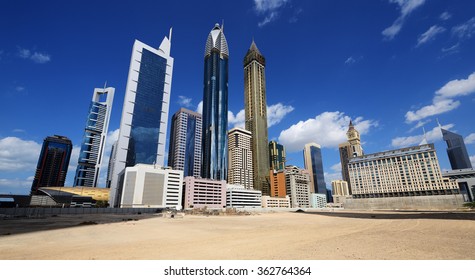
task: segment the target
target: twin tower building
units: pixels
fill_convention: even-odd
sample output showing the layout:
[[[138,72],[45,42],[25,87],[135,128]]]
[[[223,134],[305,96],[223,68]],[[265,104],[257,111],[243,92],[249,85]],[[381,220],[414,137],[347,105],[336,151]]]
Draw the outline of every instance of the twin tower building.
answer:
[[[109,170],[110,206],[118,206],[125,168],[141,164],[164,166],[165,152],[174,59],[170,55],[172,30],[168,36],[164,38],[159,48],[155,49],[137,40],[134,43],[127,82],[120,127],[119,137],[113,148]],[[168,165],[175,169],[183,170],[185,176],[191,176],[217,180],[227,180],[229,172],[228,167],[228,148],[228,68],[229,50],[222,26],[216,24],[209,34],[206,43],[204,57],[204,78],[202,115],[182,108],[173,116],[168,158]],[[251,152],[245,162],[252,162],[252,186],[256,189],[268,194],[269,159],[265,75],[265,59],[259,51],[253,41],[244,59],[245,122],[246,130],[252,137],[248,138],[251,143]],[[236,135],[230,142],[236,145],[240,138]],[[246,151],[239,151],[240,155],[247,155]],[[239,178],[246,174],[239,174]]]

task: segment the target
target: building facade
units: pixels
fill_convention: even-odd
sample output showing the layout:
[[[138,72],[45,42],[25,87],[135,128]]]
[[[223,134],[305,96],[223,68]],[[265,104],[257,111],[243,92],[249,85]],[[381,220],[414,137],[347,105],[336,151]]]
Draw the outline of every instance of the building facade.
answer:
[[[285,169],[286,161],[286,154],[285,149],[283,145],[279,144],[275,141],[270,141],[269,144],[269,153],[270,169],[273,170],[283,170]]]
[[[262,207],[265,208],[290,208],[290,200],[289,196],[281,197],[262,196]]]
[[[353,198],[396,197],[434,195],[455,194],[459,194],[459,189],[455,181],[442,177],[435,149],[433,144],[425,144],[423,145],[366,155],[350,159],[349,164],[349,169]]]
[[[203,117],[202,136],[202,164],[201,177],[216,180],[226,180],[228,175],[227,166],[228,162],[227,153],[228,146],[227,142],[228,116],[228,62],[229,54],[227,42],[222,29],[217,23],[208,36],[205,49],[204,62],[204,81],[203,104],[202,119]]]
[[[234,128],[228,132],[228,156],[229,160],[228,167],[228,184],[234,184],[241,185],[247,188],[253,188],[254,179],[253,178],[253,160],[252,162],[253,154],[251,149],[252,137],[253,139],[251,132],[241,128]]]
[[[348,184],[346,181],[342,180],[334,180],[330,183],[332,184],[332,192],[333,202],[339,204],[344,204],[345,201],[351,197],[349,190]]]
[[[52,136],[45,137],[39,157],[35,174],[31,189],[31,193],[34,194],[42,187],[60,186],[64,186],[67,174],[70,159],[72,150],[72,143],[70,139],[64,136],[56,135]]]
[[[286,196],[287,195],[286,190],[286,184],[285,171],[283,170],[278,170],[280,171],[274,170],[270,170],[269,174],[270,182],[270,196],[273,197],[278,197],[282,198]]]
[[[363,148],[362,150],[360,135],[354,126],[350,119],[349,127],[346,134],[348,141],[339,145],[339,149],[340,159],[342,171],[342,179],[348,183],[350,194],[352,193],[351,183],[349,175],[348,163],[351,158],[358,157],[364,155]]]
[[[182,197],[183,171],[179,170],[174,170],[155,165],[138,164],[133,167],[127,167],[124,171],[124,181],[120,198],[120,207],[123,208],[174,208],[178,210],[182,210]]]
[[[182,108],[172,116],[171,131],[169,145],[168,165],[172,167],[175,170],[184,170],[184,177],[192,176],[197,177],[201,177],[201,165],[202,117],[199,113],[183,108]]]
[[[452,170],[457,170],[462,169],[473,168],[464,142],[464,138],[460,135],[449,131],[442,128],[440,128],[443,136],[443,140],[447,143],[447,153],[451,166]]]
[[[226,192],[226,207],[231,208],[241,208],[245,207],[262,208],[262,191],[256,190],[239,185],[228,184]]]
[[[315,193],[311,193],[310,196],[310,203],[312,208],[316,208],[320,209],[322,208],[326,208],[327,204],[327,195],[325,194]]]
[[[74,182],[73,186],[88,187],[97,187],[102,163],[104,157],[106,140],[114,96],[115,89],[111,87],[106,88],[95,88],[87,117],[85,129],[77,166]]]
[[[171,41],[171,28],[169,36],[162,40],[160,47],[156,49],[136,40],[133,46],[120,126],[118,141],[114,151],[115,160],[111,184],[111,198],[110,205],[115,208],[118,204],[117,195],[117,190],[120,186],[119,174],[123,172],[126,167],[131,167],[137,164],[156,164],[164,167],[165,148],[173,67],[173,59],[170,55]]]
[[[326,195],[326,185],[324,177],[322,155],[321,150],[321,146],[315,143],[309,143],[304,146],[304,159],[305,169],[310,172],[310,179],[311,193],[317,193]]]
[[[226,189],[227,185],[226,181],[222,180],[217,180],[198,178],[193,177],[189,176],[184,178],[184,208],[187,209],[197,208],[218,209],[222,209],[226,207]]]
[[[301,169],[295,166],[287,166],[285,170],[286,184],[286,192],[290,199],[291,208],[311,208],[310,197],[310,175],[308,171],[304,169]]]
[[[261,190],[264,195],[269,195],[269,160],[268,137],[267,114],[266,91],[265,68],[265,59],[258,49],[254,41],[252,41],[251,45],[244,58],[243,64],[244,70],[244,86],[245,108],[245,126],[252,134],[252,151],[253,155],[252,159],[254,174],[254,186],[257,190]]]

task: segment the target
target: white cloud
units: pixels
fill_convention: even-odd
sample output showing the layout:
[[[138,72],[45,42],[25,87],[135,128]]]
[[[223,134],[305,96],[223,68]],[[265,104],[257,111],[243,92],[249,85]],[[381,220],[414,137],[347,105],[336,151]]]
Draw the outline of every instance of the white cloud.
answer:
[[[277,124],[288,114],[294,110],[293,106],[287,105],[283,105],[282,103],[278,103],[267,107],[267,119],[268,127],[270,127]]]
[[[335,180],[342,180],[342,176],[341,172],[329,173],[325,172],[324,175],[325,180],[327,187],[327,188],[331,189],[331,182]]]
[[[243,109],[239,111],[237,115],[235,115],[230,111],[228,111],[228,126],[231,127],[236,127],[245,128],[245,110]]]
[[[279,142],[284,145],[287,151],[294,152],[303,149],[304,145],[308,143],[313,142],[320,144],[323,147],[331,147],[336,148],[341,143],[347,140],[346,135],[348,128],[350,117],[344,115],[344,113],[336,111],[337,112],[325,112],[319,115],[314,118],[298,122],[280,133]],[[368,133],[371,128],[378,125],[377,121],[369,120],[364,120],[361,116],[353,120],[356,128],[362,135]]]
[[[468,95],[475,92],[475,71],[466,79],[462,79],[458,80],[458,79],[450,81],[441,88],[436,92],[436,99],[454,98],[455,97]]]
[[[197,112],[201,114],[202,114],[203,105],[203,101],[200,101],[196,109],[196,113]]]
[[[455,53],[459,51],[460,43],[457,43],[451,46],[446,48],[442,48],[441,51],[445,53]]]
[[[464,140],[465,144],[471,144],[475,143],[475,133],[471,133],[471,134],[467,136]]]
[[[446,20],[450,19],[452,16],[451,14],[446,11],[447,12],[443,12],[439,17],[440,19],[445,21]]]
[[[425,118],[436,115],[451,111],[457,108],[461,104],[459,100],[454,100],[455,97],[465,96],[471,94],[475,92],[475,71],[466,79],[454,80],[450,81],[437,91],[434,97],[431,105],[427,105],[416,111],[408,111],[405,116],[407,123],[411,123],[415,121],[419,121]]]
[[[389,0],[390,3],[394,3],[398,4],[401,11],[400,15],[394,22],[391,26],[382,31],[382,34],[386,40],[391,40],[399,33],[402,28],[407,17],[417,8],[421,6],[425,3],[425,0]]]
[[[30,50],[19,47],[18,48],[18,56],[24,59],[29,59],[36,63],[42,64],[50,61],[51,60],[51,56],[48,54],[36,52],[36,50],[33,54]]]
[[[69,163],[67,177],[69,177],[74,178],[77,167],[80,150],[81,147],[79,146],[73,146],[73,149],[72,149]]]
[[[111,155],[111,149],[113,144],[118,140],[120,128],[112,131],[108,131],[105,148],[105,152],[103,157],[103,161],[101,167],[101,171],[100,171],[98,184],[101,188],[102,187],[106,185],[107,173],[109,163]]]
[[[39,155],[41,151],[42,144],[37,143],[34,141],[23,140],[19,138],[15,137],[7,137],[0,140],[0,171],[5,172],[30,172],[34,173],[37,163]]]
[[[409,132],[411,132],[421,127],[423,127],[423,126],[431,121],[429,118],[428,120],[422,121],[418,121],[418,122],[414,127],[409,130]]]
[[[9,179],[0,178],[0,187],[5,188],[17,188],[26,189],[31,188],[34,177],[35,176],[30,176],[30,177],[23,179],[19,178]]]
[[[411,146],[418,145],[424,140],[424,133],[419,135],[403,137],[399,137],[392,139],[391,145],[398,148],[401,147],[407,147]],[[426,137],[428,143],[431,143],[442,140],[442,134],[440,128],[437,126],[431,130],[427,132],[426,131],[425,139]],[[455,126],[452,124],[448,124],[441,127],[445,129],[448,130]]]
[[[192,98],[189,98],[185,96],[180,96],[182,95],[178,96],[178,103],[180,106],[187,107],[187,108],[192,106],[192,102],[191,104]]]
[[[442,33],[445,32],[446,29],[444,27],[440,27],[440,26],[435,25],[433,26],[432,26],[425,32],[419,36],[418,41],[416,47],[417,47],[428,42],[432,40],[434,40],[437,35]]]
[[[433,104],[425,106],[420,109],[416,111],[408,111],[405,116],[407,123],[411,123],[415,121],[419,121],[425,118],[432,116],[437,115],[454,110],[460,105],[460,101],[455,101],[451,99],[442,100],[436,101]]]
[[[36,52],[29,58],[36,63],[42,64],[50,61],[51,60],[51,56],[50,55]]]
[[[280,9],[285,6],[286,3],[290,2],[290,0],[254,0],[254,9],[258,15],[264,15],[264,19],[258,23],[258,27],[262,27],[278,18],[280,13],[279,12]],[[296,20],[296,15],[294,15],[294,20]]]
[[[352,64],[356,62],[356,58],[355,60],[351,55],[350,57],[346,59],[345,64]]]
[[[22,86],[19,86],[15,87],[15,90],[18,92],[23,92],[25,89],[26,88]]]
[[[333,165],[329,168],[335,172],[340,172],[341,174],[342,169],[340,161],[339,163]]]
[[[475,33],[475,17],[472,17],[471,19],[464,23],[460,25],[456,26],[452,28],[452,34],[453,34],[461,39],[468,39],[472,37]]]

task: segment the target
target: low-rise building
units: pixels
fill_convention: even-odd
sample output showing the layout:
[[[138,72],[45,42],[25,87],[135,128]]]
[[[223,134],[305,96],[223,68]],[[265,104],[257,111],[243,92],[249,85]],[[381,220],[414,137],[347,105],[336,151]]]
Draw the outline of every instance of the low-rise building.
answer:
[[[226,207],[232,208],[251,207],[255,207],[262,208],[262,193],[260,190],[256,190],[252,188],[245,188],[245,186],[228,184],[226,192]]]
[[[310,196],[310,201],[312,209],[313,208],[326,208],[327,204],[327,198],[326,194],[314,193],[313,192]]]
[[[290,200],[289,196],[281,197],[262,196],[262,207],[265,208],[290,208]]]
[[[185,177],[183,182],[184,188],[184,209],[199,208],[218,209],[222,209],[226,207],[226,181],[222,180],[217,180],[198,178],[193,177],[189,176],[190,177]]]

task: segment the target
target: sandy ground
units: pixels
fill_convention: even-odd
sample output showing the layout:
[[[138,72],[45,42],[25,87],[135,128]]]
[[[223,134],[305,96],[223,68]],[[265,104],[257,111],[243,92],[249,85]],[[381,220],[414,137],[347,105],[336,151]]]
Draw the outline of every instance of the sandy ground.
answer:
[[[389,259],[393,260],[422,259],[432,260],[475,259],[475,212],[466,213],[418,212],[414,213],[374,212],[343,212],[330,213],[264,213],[247,216],[199,216],[187,215],[182,218],[170,219],[151,215],[121,216],[117,215],[107,216],[96,215],[51,217],[46,219],[8,219],[0,220],[0,259],[5,260],[88,260],[95,259],[118,260],[144,260],[252,260],[256,259],[273,260],[354,260],[358,259],[377,260]]]

